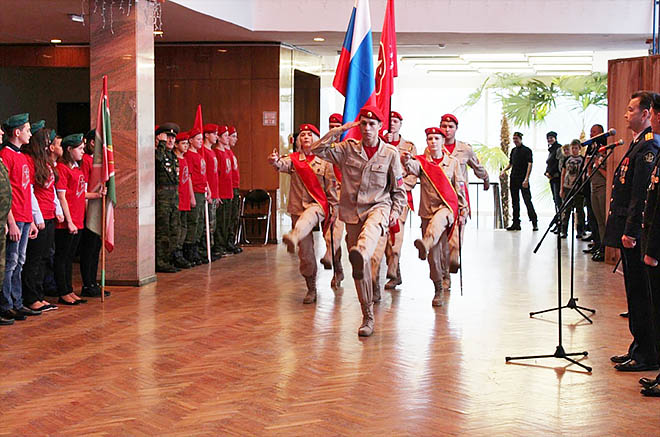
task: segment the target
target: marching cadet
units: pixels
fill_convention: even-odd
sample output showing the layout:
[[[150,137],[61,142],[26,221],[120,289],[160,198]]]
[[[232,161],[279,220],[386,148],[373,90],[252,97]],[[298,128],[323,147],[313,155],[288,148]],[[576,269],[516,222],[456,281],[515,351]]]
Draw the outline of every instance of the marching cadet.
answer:
[[[653,307],[639,242],[642,232],[642,216],[651,173],[658,153],[658,145],[654,139],[650,122],[650,113],[652,98],[650,93],[642,91],[632,94],[624,117],[630,130],[637,133],[629,148],[614,174],[609,212],[603,244],[620,249],[624,275],[624,282],[628,306],[629,326],[633,340],[625,354],[611,356],[611,361],[616,363],[615,369],[621,371],[642,371],[658,369],[658,354],[653,321]]]
[[[215,237],[217,249],[220,253],[233,254],[229,244],[229,228],[231,219],[233,194],[232,177],[232,170],[233,164],[229,150],[230,146],[229,129],[227,125],[220,126],[218,140],[214,149],[219,165],[219,193],[218,220]]]
[[[343,267],[341,261],[341,240],[343,236],[345,225],[341,220],[335,219],[333,223],[324,234],[326,246],[326,251],[320,262],[327,271],[333,268],[333,261],[330,254],[334,253],[334,265],[335,271],[331,283],[331,288],[337,288],[341,286],[341,282],[344,278]],[[342,124],[342,114],[334,113],[329,118],[329,129],[339,128]],[[333,165],[333,169],[337,185],[336,189],[338,198],[340,197],[341,181],[341,173],[337,165]],[[329,249],[334,241],[334,250]]]
[[[458,221],[464,223],[467,210],[467,205],[463,189],[463,174],[458,160],[442,149],[446,135],[443,128],[433,127],[426,129],[427,141],[427,148],[425,154],[416,156],[412,161],[410,152],[402,152],[402,159],[406,173],[420,178],[421,184],[421,196],[419,214],[422,220],[422,239],[417,239],[414,243],[419,252],[419,258],[423,260],[428,259],[431,280],[434,284],[435,292],[432,302],[432,306],[443,306],[443,269],[442,265],[443,255],[449,239],[453,233],[458,232],[456,225]]]
[[[184,154],[190,170],[190,175],[192,182],[195,200],[195,205],[191,205],[191,210],[188,215],[187,230],[184,248],[184,256],[190,261],[194,261],[195,265],[208,264],[207,254],[201,252],[199,245],[200,238],[204,237],[205,228],[204,221],[204,207],[209,191],[206,173],[206,163],[201,153],[203,142],[202,132],[198,128],[194,128],[189,131],[189,150]]]
[[[417,178],[412,174],[404,178],[404,185],[406,192],[407,202],[397,224],[390,231],[390,238],[387,239],[385,250],[385,255],[387,263],[387,277],[389,280],[385,285],[385,289],[393,289],[402,283],[399,259],[404,236],[405,223],[410,209],[414,211],[414,207],[412,197],[412,191],[415,186]],[[388,143],[396,147],[399,153],[407,152],[414,156],[418,153],[413,143],[402,138],[400,134],[400,130],[403,118],[400,113],[391,110],[390,119],[390,132],[388,132],[386,138]]]
[[[230,157],[232,164],[231,178],[232,182],[232,194],[231,207],[229,215],[228,232],[228,249],[235,254],[243,253],[243,249],[238,246],[236,240],[240,210],[240,173],[237,158],[233,150],[235,147],[238,140],[237,131],[234,126],[230,126],[228,130],[229,138],[229,146],[226,150]]]
[[[207,178],[210,198],[208,206],[208,214],[211,250],[211,259],[214,261],[222,257],[223,253],[218,249],[214,243],[217,224],[217,215],[216,211],[220,202],[220,198],[218,188],[219,168],[217,156],[213,149],[218,140],[219,135],[221,135],[220,126],[216,124],[206,124],[204,127],[204,147],[200,150],[207,166]],[[199,244],[202,249],[203,253],[206,253],[206,236],[203,232]],[[227,126],[223,126],[224,132]]]
[[[183,248],[187,232],[187,228],[188,214],[196,205],[195,199],[188,162],[185,157],[185,153],[188,151],[189,145],[188,139],[189,135],[188,131],[177,134],[176,139],[174,152],[178,160],[179,177],[178,190],[179,199],[178,208],[178,221],[179,227],[175,231],[176,238],[174,244],[173,263],[178,268],[189,268],[196,264],[187,259],[183,256]]]
[[[476,177],[484,181],[484,191],[489,189],[489,176],[487,171],[480,163],[471,145],[461,141],[457,141],[455,137],[458,125],[458,118],[452,114],[446,114],[441,117],[440,127],[444,130],[446,136],[444,148],[448,154],[459,161],[460,168],[462,175],[462,188],[467,204],[469,217],[470,207],[468,187],[468,166],[472,169]],[[460,225],[460,232],[453,232],[451,238],[445,247],[446,251],[443,257],[443,286],[446,291],[450,291],[451,281],[450,273],[456,273],[459,262],[459,238],[462,245],[464,231],[464,227]]]
[[[646,203],[643,215],[641,246],[641,251],[649,280],[652,304],[652,317],[655,329],[655,343],[657,347],[660,343],[660,268],[657,263],[660,258],[660,164],[657,157],[652,171],[647,193]],[[660,94],[652,93],[651,115],[650,120],[656,144],[660,144]],[[642,377],[639,381],[643,388],[641,392],[644,396],[655,397],[660,397],[660,374],[653,378]]]
[[[156,272],[174,273],[179,270],[171,264],[172,253],[174,252],[177,233],[180,226],[178,222],[178,160],[173,151],[175,140],[180,128],[175,123],[164,123],[159,125],[155,132],[158,141],[155,156],[156,192]]]
[[[290,174],[291,178],[287,211],[292,217],[292,230],[283,236],[283,241],[286,245],[289,252],[294,254],[297,246],[300,263],[300,272],[306,280],[307,292],[303,300],[303,304],[310,304],[316,301],[317,297],[316,279],[317,269],[312,231],[322,222],[324,231],[335,216],[333,212],[338,202],[335,189],[335,181],[331,164],[313,155],[311,151],[311,145],[319,140],[319,131],[313,124],[302,124],[299,129],[300,133],[297,139],[297,151],[288,156],[280,157],[276,149],[267,159],[277,171]]]
[[[357,334],[361,336],[371,336],[374,330],[373,295],[372,274],[375,279],[380,265],[380,260],[373,256],[378,250],[378,245],[384,248],[388,227],[396,223],[404,209],[406,201],[402,171],[399,155],[396,149],[379,138],[383,118],[378,108],[371,106],[364,106],[359,113],[359,121],[351,122],[330,131],[312,146],[312,153],[340,167],[342,178],[342,190],[339,206],[339,217],[346,225],[346,240],[356,288],[364,318]],[[337,143],[331,142],[333,138],[358,125],[362,138],[361,142],[351,138]]]

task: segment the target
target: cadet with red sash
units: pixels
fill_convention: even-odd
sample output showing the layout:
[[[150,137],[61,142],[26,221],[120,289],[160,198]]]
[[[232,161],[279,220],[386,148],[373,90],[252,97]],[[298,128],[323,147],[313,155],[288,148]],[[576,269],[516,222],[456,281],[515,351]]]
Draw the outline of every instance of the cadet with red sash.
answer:
[[[406,191],[407,203],[402,214],[399,218],[399,222],[390,231],[390,238],[387,239],[387,243],[385,249],[385,253],[387,264],[387,278],[390,279],[385,286],[386,289],[393,289],[402,283],[399,260],[404,236],[404,229],[409,210],[414,210],[412,198],[412,191],[416,184],[417,179],[414,175],[410,175],[404,178],[404,186]],[[386,138],[388,143],[396,147],[400,154],[403,152],[408,152],[414,156],[418,153],[413,143],[402,138],[399,132],[401,127],[403,118],[400,113],[391,110],[390,119],[390,132],[387,133]]]
[[[468,166],[472,169],[474,173],[479,179],[483,180],[485,190],[489,190],[489,176],[487,171],[484,166],[480,164],[479,160],[471,145],[455,139],[458,124],[458,120],[456,116],[452,114],[444,114],[441,118],[440,127],[445,131],[446,135],[444,148],[449,155],[458,160],[463,178],[463,185],[462,189],[464,193],[469,211],[470,205],[468,187]],[[461,227],[460,232],[453,233],[448,245],[447,256],[443,262],[443,286],[448,292],[451,286],[450,272],[456,272],[459,264],[459,237],[462,244],[463,239],[464,227]]]
[[[401,163],[396,149],[379,138],[383,117],[378,108],[371,106],[364,106],[359,113],[359,121],[348,123],[338,128],[332,129],[319,141],[312,146],[312,153],[340,167],[342,178],[342,190],[340,199],[339,216],[346,225],[346,242],[356,287],[362,310],[363,320],[358,332],[359,336],[369,336],[373,334],[375,321],[373,312],[374,294],[373,281],[378,281],[377,274],[381,260],[377,255],[382,252],[379,247],[384,248],[388,227],[394,225],[403,211],[406,201]],[[350,138],[337,143],[332,140],[344,132],[359,125],[362,141]]]
[[[442,128],[433,127],[426,129],[427,139],[427,149],[425,154],[416,156],[413,161],[411,154],[407,152],[402,153],[402,162],[407,173],[420,178],[421,189],[419,215],[422,220],[422,230],[423,238],[414,241],[419,253],[420,260],[428,259],[430,270],[430,276],[434,284],[435,292],[432,302],[432,306],[443,306],[442,266],[443,252],[452,234],[457,232],[456,225],[458,220],[464,223],[467,212],[467,205],[462,188],[463,181],[459,161],[443,151],[445,132]]]
[[[310,124],[302,124],[297,140],[297,151],[286,157],[280,157],[275,149],[267,160],[280,172],[289,173],[291,178],[287,211],[291,214],[293,230],[283,236],[283,242],[287,245],[287,249],[290,253],[294,253],[297,245],[299,249],[300,271],[306,281],[308,291],[302,303],[308,304],[316,301],[316,280],[317,268],[312,231],[325,221],[324,231],[330,221],[337,203],[337,198],[335,188],[335,181],[331,165],[312,154],[310,148],[313,142],[318,141],[319,132],[317,128]]]

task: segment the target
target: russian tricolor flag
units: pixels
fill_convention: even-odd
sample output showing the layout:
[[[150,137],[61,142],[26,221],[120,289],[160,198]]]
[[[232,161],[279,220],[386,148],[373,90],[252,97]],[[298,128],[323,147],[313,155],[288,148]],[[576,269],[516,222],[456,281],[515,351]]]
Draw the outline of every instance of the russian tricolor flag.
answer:
[[[375,104],[375,80],[373,64],[372,39],[369,5],[368,0],[356,0],[351,16],[333,83],[334,87],[345,97],[343,116],[344,123],[355,120],[361,108],[367,104]]]

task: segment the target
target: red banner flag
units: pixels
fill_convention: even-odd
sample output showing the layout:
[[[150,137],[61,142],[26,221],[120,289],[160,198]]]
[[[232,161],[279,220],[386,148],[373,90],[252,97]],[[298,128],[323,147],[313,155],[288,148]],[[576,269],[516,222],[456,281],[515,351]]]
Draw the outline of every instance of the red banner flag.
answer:
[[[395,22],[394,5],[394,0],[388,0],[381,36],[375,80],[376,103],[382,114],[390,119],[390,106],[394,85],[394,77],[398,77],[397,54]],[[389,131],[389,122],[383,127]]]
[[[199,129],[199,132],[202,133],[204,132],[203,127],[202,113],[202,109],[201,104],[199,104],[197,109],[194,123],[193,128],[195,128]]]

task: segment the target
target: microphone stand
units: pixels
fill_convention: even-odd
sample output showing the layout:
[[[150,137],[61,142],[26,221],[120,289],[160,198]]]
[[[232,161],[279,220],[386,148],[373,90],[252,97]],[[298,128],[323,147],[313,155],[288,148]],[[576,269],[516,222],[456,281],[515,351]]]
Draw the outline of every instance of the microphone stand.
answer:
[[[573,308],[586,318],[587,317],[578,310],[582,309],[595,312],[595,310],[576,306],[577,299],[572,294],[569,303],[575,304],[562,306],[561,301],[561,237],[561,233],[557,233],[557,307],[540,312],[554,311],[558,311],[558,344],[554,354],[510,357],[510,356],[505,357],[505,361],[520,360],[543,358],[559,358],[564,359],[587,370],[590,374],[592,368],[569,357],[581,355],[588,356],[588,351],[567,353],[564,348],[562,342],[562,308]],[[587,179],[579,186],[576,184],[560,207],[548,226],[544,234],[532,253],[537,253],[537,252],[554,223],[561,224],[560,218],[565,209],[571,204],[576,194],[581,191],[584,186],[589,183],[596,171],[601,168],[612,154],[612,149],[603,160]],[[582,170],[578,178],[578,181],[583,175],[587,168],[591,166],[596,155],[595,153],[590,159],[588,164]],[[571,293],[574,291],[571,286]],[[530,313],[530,317],[534,314],[535,313]]]

